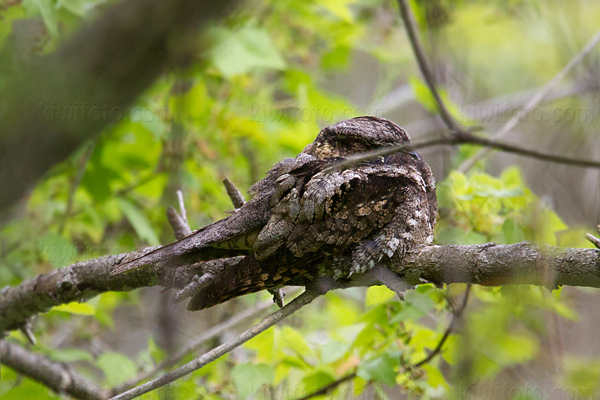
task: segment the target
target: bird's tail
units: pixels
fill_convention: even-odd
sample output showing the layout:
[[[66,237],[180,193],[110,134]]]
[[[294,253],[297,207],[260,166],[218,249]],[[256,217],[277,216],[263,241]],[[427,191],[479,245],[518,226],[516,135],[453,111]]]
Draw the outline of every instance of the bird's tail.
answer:
[[[146,254],[121,264],[110,273],[115,275],[139,268],[147,265],[161,263],[168,267],[177,267],[201,261],[248,254],[248,247],[244,248],[244,243],[248,241],[248,237],[236,238],[240,235],[239,231],[233,231],[227,227],[228,217],[194,232],[186,237],[167,245],[158,248]]]
[[[305,263],[302,267],[299,260],[295,262],[275,262],[256,261],[253,256],[239,257],[234,263],[226,263],[213,274],[213,278],[194,295],[188,305],[188,310],[193,311],[205,309],[224,302],[239,296],[265,290],[276,289],[285,286],[306,286],[314,277],[310,275],[310,269]]]

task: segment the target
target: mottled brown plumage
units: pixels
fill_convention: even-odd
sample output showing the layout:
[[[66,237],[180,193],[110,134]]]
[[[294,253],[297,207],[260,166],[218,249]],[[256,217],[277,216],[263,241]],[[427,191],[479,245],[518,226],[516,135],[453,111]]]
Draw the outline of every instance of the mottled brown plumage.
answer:
[[[119,268],[117,273],[157,262],[172,267],[225,257],[240,256],[223,263],[206,263],[202,282],[189,305],[189,309],[202,309],[244,294],[266,289],[275,289],[285,285],[305,285],[318,276],[326,275],[338,280],[350,278],[353,274],[364,273],[386,258],[432,242],[437,210],[434,178],[427,164],[415,153],[400,152],[387,157],[374,159],[340,171],[324,172],[326,168],[352,155],[387,146],[409,144],[410,139],[403,129],[388,120],[374,117],[359,117],[327,127],[295,159],[287,159],[275,165],[264,178],[249,189],[254,198],[224,219],[199,230],[182,240],[161,248]],[[219,264],[218,270],[210,269]]]

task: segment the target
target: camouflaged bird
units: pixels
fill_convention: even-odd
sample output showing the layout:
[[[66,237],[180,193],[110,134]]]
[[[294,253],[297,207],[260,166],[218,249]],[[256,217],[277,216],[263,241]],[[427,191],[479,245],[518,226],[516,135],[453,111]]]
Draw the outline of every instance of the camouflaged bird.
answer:
[[[204,263],[202,282],[187,308],[193,310],[206,308],[240,295],[267,289],[274,290],[286,285],[306,285],[318,276],[329,276],[337,280],[349,279],[353,274],[366,272],[384,259],[432,242],[437,212],[435,181],[428,165],[415,152],[400,152],[362,162],[348,169],[327,168],[353,155],[389,146],[408,145],[411,139],[400,126],[383,118],[371,117],[358,117],[326,127],[297,157],[286,159],[276,164],[263,179],[252,186],[249,191],[254,197],[228,217],[207,226],[176,242],[158,249],[119,267],[114,274],[152,264],[174,267],[212,260],[230,258],[219,263],[211,262]]]

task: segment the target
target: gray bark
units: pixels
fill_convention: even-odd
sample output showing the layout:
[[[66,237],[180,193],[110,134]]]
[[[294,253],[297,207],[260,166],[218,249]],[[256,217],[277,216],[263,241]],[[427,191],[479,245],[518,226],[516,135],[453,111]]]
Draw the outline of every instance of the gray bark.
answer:
[[[589,287],[600,287],[600,249],[562,248],[525,242],[511,245],[460,245],[428,246],[409,253],[404,257],[391,258],[386,266],[409,283],[416,284],[426,281],[438,283],[472,283],[489,286],[511,284],[532,284],[555,288],[562,285]],[[194,267],[162,270],[155,267],[147,267],[127,274],[111,275],[110,271],[123,262],[140,256],[140,251],[116,256],[109,256],[78,263],[28,280],[15,287],[5,287],[0,293],[0,334],[23,327],[28,319],[37,314],[46,312],[54,306],[74,301],[83,301],[105,291],[127,291],[145,287],[158,285],[181,288],[190,283],[197,275],[198,269]],[[344,283],[339,287],[360,286],[376,284],[372,279],[365,279],[358,274],[352,281]]]

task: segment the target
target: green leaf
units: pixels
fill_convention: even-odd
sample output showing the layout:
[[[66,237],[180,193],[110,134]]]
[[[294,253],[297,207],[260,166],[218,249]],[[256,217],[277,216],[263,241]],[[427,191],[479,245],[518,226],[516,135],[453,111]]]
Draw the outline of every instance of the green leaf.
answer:
[[[149,221],[143,213],[138,210],[136,206],[124,199],[119,199],[119,205],[121,210],[130,222],[134,228],[139,237],[147,242],[152,246],[156,246],[160,244],[158,238]]]
[[[324,344],[320,346],[321,361],[326,364],[332,363],[342,358],[346,354],[351,345],[337,341],[329,341]]]
[[[79,315],[94,315],[96,311],[94,307],[89,304],[75,302],[71,302],[71,303],[59,305],[52,308],[51,311],[57,311],[69,313]]]
[[[513,243],[517,243],[525,241],[525,236],[521,228],[518,223],[515,219],[510,218],[506,220],[502,226],[502,231],[504,235],[507,244]]]
[[[38,240],[38,249],[40,252],[43,259],[49,262],[57,268],[74,263],[76,259],[78,252],[76,248],[69,239],[57,234],[49,233]]]
[[[405,302],[399,313],[392,317],[389,322],[391,324],[404,320],[415,320],[426,315],[435,307],[435,303],[431,297],[427,293],[423,293],[419,290],[411,290],[406,292],[405,297]]]
[[[355,0],[322,0],[318,3],[334,15],[340,19],[348,23],[353,23],[354,17],[350,10],[350,6],[355,3]]]
[[[325,371],[320,370],[306,376],[302,379],[302,383],[304,387],[304,392],[301,394],[308,394],[313,392],[331,383],[335,380],[333,376]]]
[[[279,349],[280,345],[279,343],[281,335],[278,327],[272,327],[253,338],[244,344],[244,347],[253,350],[257,352],[257,360],[261,361],[270,362],[270,363],[277,359],[280,353]]]
[[[56,394],[46,386],[30,379],[25,378],[20,384],[2,394],[2,399],[19,400],[30,400],[34,399],[55,400],[60,400],[63,398]],[[3,383],[7,383],[3,381]]]
[[[274,372],[270,365],[264,364],[254,364],[249,363],[245,364],[239,364],[234,367],[231,374],[233,382],[236,388],[238,394],[238,398],[245,399],[254,394],[264,385],[269,385],[273,384],[274,378]]]
[[[84,14],[84,1],[82,0],[59,0],[58,3],[62,7],[66,9],[72,13],[79,16],[83,16]]]
[[[304,338],[300,333],[289,326],[284,326],[281,331],[281,336],[283,344],[288,348],[292,349],[295,353],[303,357],[315,355],[310,347],[309,347]]]
[[[56,361],[68,363],[78,361],[86,361],[93,362],[93,356],[88,352],[84,350],[77,348],[67,348],[65,349],[52,349],[49,353],[50,358]]]
[[[285,63],[278,50],[275,46],[266,30],[259,28],[247,26],[236,32],[227,32],[221,29],[218,33],[222,40],[213,50],[211,56],[213,63],[223,76],[230,78],[234,76],[246,73],[256,68],[264,68],[282,70],[285,68]]]
[[[366,380],[371,380],[389,385],[390,386],[394,386],[396,382],[397,368],[399,365],[399,354],[391,353],[387,353],[379,354],[361,363],[358,368],[357,373],[358,376]]]
[[[435,388],[441,385],[448,389],[449,386],[440,370],[436,367],[431,364],[426,364],[421,367],[427,372],[427,382],[431,387]]]
[[[123,354],[112,352],[104,352],[98,359],[96,363],[97,367],[101,369],[104,373],[107,386],[115,386],[125,382],[135,377],[138,370],[136,364]]]
[[[35,5],[40,12],[41,15],[46,27],[52,36],[54,37],[58,36],[58,22],[54,6],[54,2],[47,0],[35,0]]]
[[[367,289],[366,298],[365,303],[366,307],[371,307],[376,306],[380,304],[383,304],[394,298],[396,294],[385,286],[381,285],[382,286],[372,286]]]

